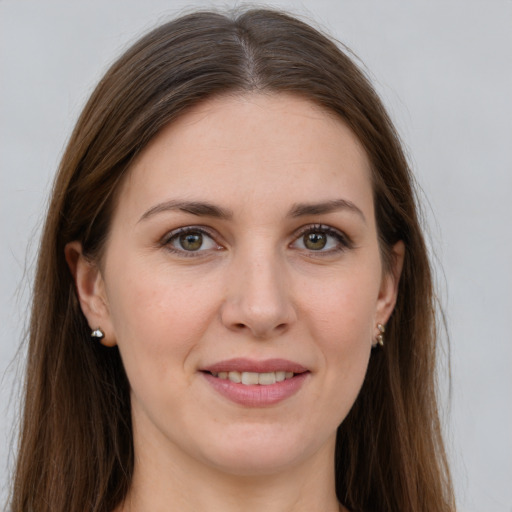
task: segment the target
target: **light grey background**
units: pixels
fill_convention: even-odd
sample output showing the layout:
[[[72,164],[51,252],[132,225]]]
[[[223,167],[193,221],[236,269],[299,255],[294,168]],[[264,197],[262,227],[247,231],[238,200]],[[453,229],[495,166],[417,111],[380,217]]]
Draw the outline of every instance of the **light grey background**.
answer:
[[[443,379],[446,432],[460,511],[512,512],[512,34],[512,0],[437,0],[433,1],[307,0],[295,2],[281,0],[270,3],[309,17],[352,48],[366,64],[406,144],[415,173],[428,200],[425,209],[430,229],[441,295],[447,317],[452,346],[452,399],[447,399],[447,380]],[[0,334],[0,498],[5,496],[9,466],[12,462],[12,424],[17,398],[12,394],[13,382],[21,379],[17,363],[9,365],[16,353],[27,314],[26,306],[41,218],[50,184],[66,141],[83,104],[109,63],[136,37],[187,7],[201,6],[232,7],[233,2],[184,2],[176,0],[47,1],[35,0],[0,0]]]

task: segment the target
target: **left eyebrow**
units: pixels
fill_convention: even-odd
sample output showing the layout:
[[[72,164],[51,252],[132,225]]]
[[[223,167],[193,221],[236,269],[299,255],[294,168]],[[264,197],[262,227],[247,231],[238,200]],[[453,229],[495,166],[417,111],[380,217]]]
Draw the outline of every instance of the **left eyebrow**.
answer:
[[[353,202],[345,199],[337,199],[316,203],[299,203],[294,205],[289,212],[288,216],[293,218],[311,215],[318,215],[330,213],[337,211],[344,210],[357,214],[366,224],[366,219],[364,214],[361,209],[356,206]]]

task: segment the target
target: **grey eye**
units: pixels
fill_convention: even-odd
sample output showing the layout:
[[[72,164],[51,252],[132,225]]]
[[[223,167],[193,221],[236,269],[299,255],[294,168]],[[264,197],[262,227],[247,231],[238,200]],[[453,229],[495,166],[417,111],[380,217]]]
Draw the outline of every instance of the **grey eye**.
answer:
[[[178,243],[183,250],[190,251],[197,251],[202,247],[203,243],[203,235],[200,233],[186,233],[180,235],[178,239]]]
[[[343,250],[351,247],[351,243],[347,236],[338,230],[329,226],[317,225],[319,226],[311,226],[303,229],[296,240],[291,245],[292,248],[313,252],[324,253],[330,253]]]
[[[320,250],[325,248],[327,244],[327,236],[325,233],[317,232],[311,232],[303,235],[303,241],[304,245],[307,249],[317,251],[315,250]]]
[[[198,229],[184,228],[170,234],[165,244],[177,252],[201,252],[213,249],[219,248],[219,246],[208,233]]]

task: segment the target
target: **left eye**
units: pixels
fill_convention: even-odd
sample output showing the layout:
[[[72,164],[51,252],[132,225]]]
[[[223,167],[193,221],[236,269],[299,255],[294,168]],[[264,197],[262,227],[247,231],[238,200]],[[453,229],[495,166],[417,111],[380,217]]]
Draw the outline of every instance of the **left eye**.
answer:
[[[349,243],[342,233],[332,228],[322,226],[309,228],[301,233],[299,237],[292,243],[292,247],[309,251],[318,252],[329,252],[338,250],[342,250],[349,247]]]
[[[171,233],[167,238],[165,244],[173,250],[179,252],[199,252],[219,248],[218,244],[214,241],[210,235],[203,231],[198,229],[189,229],[183,230],[184,229]]]

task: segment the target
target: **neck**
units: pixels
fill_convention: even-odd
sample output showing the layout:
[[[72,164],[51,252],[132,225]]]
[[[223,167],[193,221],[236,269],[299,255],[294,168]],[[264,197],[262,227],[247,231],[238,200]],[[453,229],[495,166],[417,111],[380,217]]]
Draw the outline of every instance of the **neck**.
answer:
[[[166,452],[151,450],[151,443],[136,451],[134,475],[130,490],[123,504],[116,512],[166,512],[170,510],[178,510],[182,512],[191,512],[199,510],[206,512],[238,512],[242,510],[247,512],[337,512],[344,509],[340,507],[335,494],[334,469],[334,439],[326,446],[322,447],[320,451],[300,462],[271,472],[260,471],[249,474],[240,475],[217,468],[191,458],[175,447]]]

